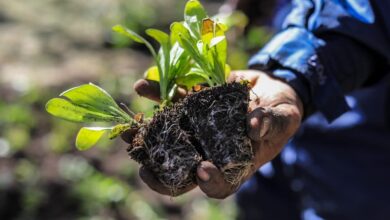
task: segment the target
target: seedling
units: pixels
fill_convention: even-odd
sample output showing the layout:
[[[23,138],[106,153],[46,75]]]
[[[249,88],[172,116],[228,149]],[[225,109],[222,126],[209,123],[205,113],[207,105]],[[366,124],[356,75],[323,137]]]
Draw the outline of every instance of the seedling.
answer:
[[[145,78],[159,82],[162,103],[151,119],[142,120],[139,114],[135,114],[125,108],[121,109],[107,92],[93,84],[88,84],[73,88],[62,93],[59,98],[51,99],[46,106],[47,111],[53,115],[73,122],[109,122],[116,125],[109,127],[82,127],[76,139],[76,147],[81,150],[85,150],[93,146],[106,132],[110,138],[114,138],[131,128],[138,130],[127,150],[131,158],[135,160],[154,173],[159,181],[171,190],[173,196],[178,189],[196,183],[196,169],[201,161],[208,160],[214,163],[222,172],[226,180],[236,186],[247,172],[252,164],[253,152],[250,140],[246,134],[246,117],[249,99],[249,88],[246,83],[225,84],[230,68],[226,65],[227,45],[225,34],[226,26],[208,17],[202,5],[196,0],[189,0],[185,6],[183,22],[174,22],[171,26],[171,31],[170,35],[155,29],[148,29],[145,33],[160,44],[160,48],[157,53],[148,41],[136,33],[120,25],[114,26],[113,30],[124,35],[137,42],[145,45],[152,55],[156,64],[146,71]],[[176,103],[171,102],[179,85],[188,89],[193,88],[193,94]],[[212,87],[204,89],[198,89],[205,83]]]
[[[113,26],[113,31],[120,33],[132,39],[136,42],[143,44],[147,47],[155,60],[156,66],[149,68],[146,72],[147,78],[152,80],[159,81],[160,87],[160,95],[162,102],[161,106],[165,106],[171,103],[171,101],[176,91],[177,87],[176,80],[186,73],[190,67],[190,58],[186,52],[182,49],[174,39],[167,34],[157,29],[149,29],[145,31],[149,36],[153,38],[161,45],[160,49],[157,53],[148,41],[136,33],[120,25]]]

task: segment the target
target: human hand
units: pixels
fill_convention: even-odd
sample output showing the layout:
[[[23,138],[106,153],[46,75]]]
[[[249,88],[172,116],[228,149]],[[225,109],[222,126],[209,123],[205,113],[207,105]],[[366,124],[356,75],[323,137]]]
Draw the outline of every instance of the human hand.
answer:
[[[241,180],[240,184],[250,177],[258,168],[275,157],[282,149],[289,139],[296,131],[299,127],[301,119],[303,115],[303,109],[301,101],[293,89],[285,83],[277,79],[275,79],[260,71],[255,70],[233,71],[229,78],[229,82],[248,80],[252,88],[251,95],[251,100],[249,104],[248,123],[248,135],[252,140],[252,145],[256,153],[254,158],[252,170],[248,175]],[[235,192],[238,189],[239,185],[234,186],[224,180],[223,175],[215,165],[208,161],[204,161],[198,166],[197,173],[197,183],[201,190],[208,196],[212,198],[223,199]],[[154,82],[143,80],[139,80],[134,86],[135,91],[140,95],[159,102],[159,93],[158,84]],[[151,172],[144,168],[140,168],[140,176],[145,183],[152,189],[162,194],[170,195],[170,190],[164,187],[154,176]],[[178,191],[176,195],[182,194],[196,187],[195,184]],[[176,97],[183,97],[187,93],[183,90],[179,90]]]

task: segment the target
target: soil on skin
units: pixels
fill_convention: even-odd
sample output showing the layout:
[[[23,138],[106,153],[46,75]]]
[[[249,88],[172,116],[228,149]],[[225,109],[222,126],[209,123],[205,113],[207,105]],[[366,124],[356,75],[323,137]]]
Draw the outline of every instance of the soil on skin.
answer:
[[[155,114],[151,122],[141,127],[128,149],[130,157],[146,167],[154,173],[161,183],[172,190],[172,195],[177,190],[196,182],[196,169],[200,161],[208,160],[212,162],[223,172],[225,180],[235,185],[247,174],[252,165],[253,151],[250,140],[246,134],[246,115],[248,110],[249,94],[249,89],[247,85],[238,83],[224,85],[205,89],[189,96],[180,102],[166,108]]]

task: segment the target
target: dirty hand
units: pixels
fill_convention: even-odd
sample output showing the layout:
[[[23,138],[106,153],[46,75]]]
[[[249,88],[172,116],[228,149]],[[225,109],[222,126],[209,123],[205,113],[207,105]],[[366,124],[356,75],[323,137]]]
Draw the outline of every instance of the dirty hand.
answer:
[[[254,70],[233,71],[229,78],[229,82],[248,80],[252,88],[250,96],[248,119],[248,135],[251,139],[255,153],[252,170],[246,177],[241,180],[240,184],[246,180],[260,167],[267,162],[273,159],[282,149],[289,139],[296,131],[299,127],[303,114],[303,109],[301,101],[293,89],[285,83],[277,79],[275,79],[260,71]],[[197,173],[197,183],[201,190],[209,197],[218,199],[222,199],[232,194],[238,189],[239,185],[234,186],[224,180],[222,173],[210,162],[204,161],[198,166]],[[140,80],[133,86],[138,94],[159,102],[159,91],[157,83],[144,80]],[[170,195],[170,191],[161,185],[151,172],[144,168],[140,168],[140,175],[144,182],[152,189],[162,194]],[[195,184],[179,191],[177,195],[184,193],[196,187]],[[178,97],[184,96],[187,92],[179,90]]]

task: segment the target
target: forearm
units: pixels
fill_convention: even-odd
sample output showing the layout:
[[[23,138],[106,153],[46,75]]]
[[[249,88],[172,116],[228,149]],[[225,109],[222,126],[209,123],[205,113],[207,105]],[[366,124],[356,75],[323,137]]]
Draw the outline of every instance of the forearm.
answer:
[[[275,77],[282,79],[296,91],[304,104],[307,115],[314,111],[320,111],[331,122],[349,109],[344,97],[346,93],[370,84],[377,81],[382,77],[380,68],[386,66],[386,57],[390,58],[390,53],[386,52],[390,45],[381,29],[379,17],[375,15],[368,0],[362,1],[358,4],[354,1],[346,3],[334,2],[329,0],[321,1],[302,0],[294,2],[291,12],[287,17],[284,24],[284,30],[279,33],[257,54],[250,61],[250,67],[264,71]]]

